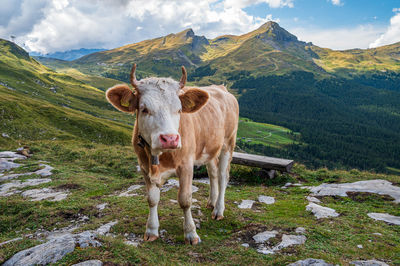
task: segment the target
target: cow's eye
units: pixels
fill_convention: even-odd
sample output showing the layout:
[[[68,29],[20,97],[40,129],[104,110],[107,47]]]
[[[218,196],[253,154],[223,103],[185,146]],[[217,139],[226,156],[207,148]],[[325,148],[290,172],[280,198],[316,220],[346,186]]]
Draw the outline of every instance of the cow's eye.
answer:
[[[143,108],[142,111],[142,113],[146,114],[150,113],[149,112],[147,108]]]

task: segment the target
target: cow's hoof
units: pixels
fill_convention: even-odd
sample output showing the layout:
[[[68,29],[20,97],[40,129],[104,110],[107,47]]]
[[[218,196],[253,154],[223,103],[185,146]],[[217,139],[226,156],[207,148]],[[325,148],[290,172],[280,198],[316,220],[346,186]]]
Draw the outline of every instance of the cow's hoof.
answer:
[[[154,240],[158,239],[158,236],[156,235],[149,234],[145,233],[144,236],[144,241],[149,242],[156,241]]]
[[[200,237],[198,236],[196,232],[192,232],[185,235],[185,244],[187,244],[196,245],[200,243],[201,241]]]
[[[210,209],[214,209],[214,207],[211,203],[207,203],[206,208]]]
[[[212,214],[212,219],[217,220],[221,220],[225,217],[222,215],[221,215]]]

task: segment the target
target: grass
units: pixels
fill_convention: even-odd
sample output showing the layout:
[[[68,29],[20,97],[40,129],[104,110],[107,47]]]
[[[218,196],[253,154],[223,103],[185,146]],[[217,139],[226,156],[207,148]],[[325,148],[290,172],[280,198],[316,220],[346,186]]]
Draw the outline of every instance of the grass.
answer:
[[[240,118],[239,122],[238,133],[237,137],[245,141],[251,142],[253,144],[261,144],[269,146],[276,148],[280,148],[285,145],[295,143],[297,143],[295,139],[299,137],[299,133],[294,133],[290,130],[286,128],[279,126],[270,124],[254,122],[249,119],[245,118]]]
[[[366,214],[370,212],[386,212],[393,215],[400,215],[398,205],[386,197],[366,194],[354,195],[350,197],[324,197],[322,205],[333,208],[341,214],[338,218],[317,220],[305,208],[308,191],[297,187],[282,189],[282,185],[287,182],[301,182],[306,185],[315,185],[325,182],[350,182],[369,179],[386,179],[395,183],[400,183],[399,175],[380,175],[356,170],[348,171],[330,171],[326,169],[311,171],[300,165],[295,166],[293,176],[281,175],[273,182],[257,178],[253,169],[241,166],[233,166],[231,172],[233,184],[227,188],[225,219],[219,222],[212,220],[210,210],[205,208],[209,190],[208,185],[195,183],[201,189],[192,196],[199,201],[200,212],[193,208],[193,217],[201,220],[201,226],[198,232],[203,241],[199,246],[193,247],[184,244],[182,229],[182,212],[177,204],[169,201],[176,198],[176,188],[161,194],[159,212],[161,229],[167,230],[166,236],[152,243],[143,243],[137,248],[124,244],[125,234],[135,234],[143,237],[148,210],[144,187],[137,190],[138,196],[128,197],[119,197],[115,195],[133,184],[144,184],[142,175],[136,171],[137,160],[130,146],[110,145],[80,142],[75,140],[58,140],[54,141],[27,141],[23,144],[29,145],[34,152],[34,156],[23,163],[27,164],[28,170],[33,170],[38,161],[44,160],[57,169],[52,182],[44,184],[38,187],[69,188],[70,194],[67,199],[59,202],[31,202],[18,195],[0,198],[0,242],[37,231],[40,227],[46,230],[64,227],[74,223],[77,218],[86,215],[90,220],[76,231],[78,232],[96,228],[109,221],[119,220],[112,230],[115,237],[101,237],[102,247],[82,249],[79,248],[62,259],[59,264],[69,265],[88,259],[99,259],[103,261],[118,264],[138,263],[143,264],[259,264],[282,265],[301,259],[312,257],[343,265],[357,259],[379,259],[394,265],[400,263],[400,228],[369,219]],[[252,248],[243,248],[238,238],[249,239],[255,234],[264,230],[277,230],[281,233],[294,234],[294,229],[300,226],[305,227],[307,240],[304,245],[287,248],[275,255],[261,255]],[[0,264],[17,252],[40,243],[33,239],[23,238],[23,240],[7,244],[0,249]],[[259,195],[275,196],[276,203],[272,205],[255,204],[252,210],[242,210],[237,208],[237,203],[244,199],[256,200]],[[94,206],[104,202],[109,204],[101,214]],[[244,183],[242,177],[247,175],[248,180]],[[363,244],[363,249],[356,248],[358,244]],[[372,235],[377,232],[383,236]],[[248,182],[251,178],[254,182]]]

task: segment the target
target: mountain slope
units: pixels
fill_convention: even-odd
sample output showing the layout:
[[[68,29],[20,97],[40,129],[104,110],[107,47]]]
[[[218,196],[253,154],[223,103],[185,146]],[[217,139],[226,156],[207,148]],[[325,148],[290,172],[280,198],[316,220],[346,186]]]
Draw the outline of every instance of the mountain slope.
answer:
[[[58,52],[46,54],[35,53],[31,53],[31,56],[40,56],[46,58],[50,58],[63,60],[70,61],[75,60],[89,54],[102,51],[106,50],[104,49],[92,49],[80,48],[82,49],[71,50],[63,52]]]
[[[127,124],[133,122],[132,118],[114,110],[105,100],[104,92],[62,73],[57,73],[42,65],[28,55],[24,50],[13,43],[0,39],[0,116],[2,123],[0,123],[0,132],[4,136],[0,138],[0,144],[4,144],[14,139],[40,139],[59,138],[76,139],[83,138],[98,142],[108,143],[119,142],[129,143],[130,128]]]

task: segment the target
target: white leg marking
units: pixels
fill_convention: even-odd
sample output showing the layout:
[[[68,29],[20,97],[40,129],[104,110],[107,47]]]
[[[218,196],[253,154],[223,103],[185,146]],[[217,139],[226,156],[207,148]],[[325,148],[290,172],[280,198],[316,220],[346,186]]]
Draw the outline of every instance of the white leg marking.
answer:
[[[151,185],[151,186],[148,190],[148,201],[150,209],[146,227],[145,241],[146,240],[152,241],[159,237],[158,230],[159,226],[158,213],[158,205],[160,198],[160,190],[157,186],[153,185]]]
[[[207,203],[207,207],[213,209],[216,205],[217,200],[219,192],[218,189],[218,167],[215,159],[207,164],[207,169],[208,175],[210,179],[210,193],[209,198]]]
[[[190,208],[183,209],[184,217],[184,224],[183,222],[184,234],[185,242],[189,244],[197,244],[201,242],[201,240],[196,231],[195,223],[194,223],[191,212],[191,208],[189,207]]]
[[[218,197],[215,208],[214,209],[212,213],[212,218],[219,220],[223,218],[223,215],[225,207],[224,200],[226,187],[229,179],[229,171],[228,173],[230,158],[231,160],[231,153],[227,151],[221,151],[221,153],[219,159],[218,171],[219,177],[218,182],[219,180],[219,192]]]

